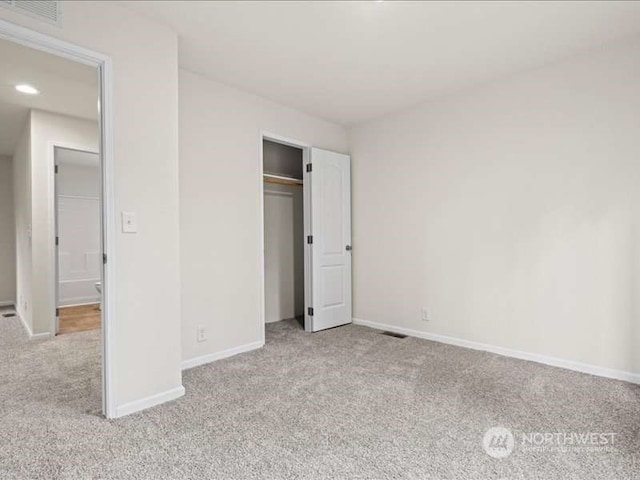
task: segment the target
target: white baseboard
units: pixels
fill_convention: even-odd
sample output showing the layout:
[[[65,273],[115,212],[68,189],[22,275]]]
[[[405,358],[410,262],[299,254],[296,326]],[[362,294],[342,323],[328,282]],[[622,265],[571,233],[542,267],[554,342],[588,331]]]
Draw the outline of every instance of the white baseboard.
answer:
[[[44,339],[49,338],[52,336],[50,332],[43,332],[45,333],[33,334],[32,334],[30,338],[33,340],[40,339]]]
[[[34,334],[29,326],[21,315],[16,312],[16,315],[20,320],[30,339],[43,339],[51,337],[51,336],[50,332],[46,332],[42,333]]]
[[[264,341],[258,341],[218,352],[182,361],[182,370],[185,370],[199,366],[232,356],[254,350],[264,346]]]
[[[526,360],[588,374],[620,380],[640,385],[640,374],[626,371],[612,369],[554,357],[511,349],[462,339],[385,324],[361,319],[353,318],[354,324],[401,334],[465,348],[485,351],[504,356]]]
[[[15,305],[15,301],[11,300],[8,300],[4,301],[0,301],[0,307],[8,307],[13,306]]]
[[[115,419],[121,417],[144,410],[181,397],[186,393],[184,387],[182,385],[173,389],[163,392],[121,405],[116,407]]]

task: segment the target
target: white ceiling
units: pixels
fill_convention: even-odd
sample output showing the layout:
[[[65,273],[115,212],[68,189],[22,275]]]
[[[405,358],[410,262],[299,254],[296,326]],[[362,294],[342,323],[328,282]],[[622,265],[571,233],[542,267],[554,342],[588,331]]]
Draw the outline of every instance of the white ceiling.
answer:
[[[5,40],[0,40],[0,155],[12,155],[17,141],[25,125],[29,109],[39,109],[89,119],[97,120],[98,116],[97,103],[99,94],[97,69]],[[21,94],[15,91],[15,84],[27,83],[39,89],[41,94],[33,96]]]
[[[488,80],[541,65],[611,42],[640,33],[640,2],[606,1],[526,2],[508,1],[430,2],[372,1],[356,2],[287,2],[126,1],[122,3],[173,28],[180,36],[180,65],[184,68],[341,124],[354,124]]]

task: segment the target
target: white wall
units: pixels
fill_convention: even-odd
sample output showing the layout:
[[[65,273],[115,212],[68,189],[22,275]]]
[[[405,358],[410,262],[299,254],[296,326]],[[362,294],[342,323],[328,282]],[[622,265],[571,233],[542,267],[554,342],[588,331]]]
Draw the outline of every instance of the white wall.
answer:
[[[14,215],[12,157],[0,156],[0,305],[15,303],[16,275],[15,240],[15,226]]]
[[[139,233],[135,235],[117,233],[115,240],[115,306],[113,329],[115,361],[113,374],[117,408],[122,412],[137,408],[149,402],[173,397],[181,392],[180,347],[180,294],[178,192],[178,95],[177,35],[167,28],[114,3],[86,1],[82,2],[64,2],[64,18],[62,27],[53,26],[6,9],[0,9],[1,18],[106,54],[112,58],[114,67],[115,179],[116,216],[122,211],[133,211],[138,213]]]
[[[260,239],[262,235],[260,185],[260,164],[261,130],[294,139],[323,148],[343,152],[347,150],[346,132],[343,128],[181,70],[180,75],[180,198],[182,297],[182,337],[183,359],[187,360],[262,340],[264,332],[260,279],[263,266],[260,257]],[[208,330],[208,341],[197,343],[196,327],[201,324]]]
[[[59,241],[58,252],[58,306],[76,305],[100,302],[100,296],[95,287],[95,283],[99,281],[102,262],[101,248],[100,173],[97,154],[78,152],[78,161],[84,160],[86,164],[69,163],[64,160],[64,151],[56,150],[58,170],[56,177],[57,216]]]
[[[265,322],[269,323],[304,315],[304,224],[303,191],[301,187],[264,183],[264,239],[265,261]],[[302,154],[298,160],[302,164]]]
[[[350,136],[353,164],[354,256],[355,316],[363,319],[630,372],[640,372],[640,244],[640,42],[610,49],[501,80],[353,129]],[[427,323],[420,321],[420,308],[427,307],[431,320]]]
[[[53,183],[54,145],[72,147],[80,150],[91,151],[99,151],[99,130],[97,122],[35,110],[30,113],[31,135],[32,230],[32,301],[33,321],[32,330],[34,334],[53,333],[55,312],[57,304],[53,282],[55,278],[53,267],[55,248],[53,240],[55,236],[55,205]]]
[[[30,121],[28,117],[15,148],[13,158],[13,200],[15,227],[15,241],[16,255],[14,261],[16,272],[16,312],[31,331],[33,327],[31,285],[32,273],[31,222],[31,144],[30,140],[31,135]]]

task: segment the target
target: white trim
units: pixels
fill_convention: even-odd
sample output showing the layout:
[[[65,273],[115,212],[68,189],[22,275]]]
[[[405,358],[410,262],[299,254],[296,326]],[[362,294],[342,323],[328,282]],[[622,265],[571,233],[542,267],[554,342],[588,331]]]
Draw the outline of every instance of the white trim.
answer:
[[[314,316],[309,315],[309,307],[313,307],[312,270],[313,250],[311,245],[307,244],[306,240],[308,236],[313,235],[311,219],[311,195],[312,191],[311,172],[307,172],[307,165],[311,163],[311,146],[303,149],[303,205],[304,254],[304,327],[306,332],[314,332],[313,323]]]
[[[264,341],[258,341],[214,353],[182,361],[181,366],[183,371],[185,370],[203,365],[239,354],[258,349],[264,346]]]
[[[13,300],[8,300],[6,301],[0,301],[0,307],[16,306],[15,305],[15,301]]]
[[[61,284],[65,284],[83,282],[91,282],[93,283],[100,282],[100,278],[98,277],[95,277],[91,278],[83,278],[64,280],[60,281]],[[99,252],[87,252],[90,253],[95,253],[99,254]]]
[[[109,56],[0,19],[0,38],[43,51],[77,62],[99,68],[100,75],[100,123],[102,168],[103,210],[103,252],[107,253],[108,261],[103,270],[102,347],[103,378],[102,383],[103,414],[109,419],[117,415],[117,409],[114,372],[116,347],[113,320],[116,314],[115,305],[115,225],[114,148],[114,117],[113,112],[114,98],[113,94],[114,88],[113,63]]]
[[[75,302],[68,304],[64,302],[59,302],[59,309],[66,308],[83,306],[94,305],[100,305],[100,298],[88,297],[76,297],[69,300]]]
[[[36,31],[10,22],[5,20],[0,19],[0,38],[32,48],[56,55],[76,62],[95,67],[109,58],[105,55]]]
[[[29,338],[29,339],[33,340],[50,338],[51,336],[50,332],[46,332],[37,334],[34,334],[29,326],[23,318],[22,316],[16,313],[16,315],[20,320]]]
[[[108,261],[103,267],[101,295],[102,301],[103,371],[103,413],[109,419],[117,414],[117,397],[115,375],[115,354],[117,350],[115,341],[116,295],[115,283],[117,263],[115,250],[116,228],[115,166],[114,153],[115,146],[114,133],[114,84],[113,65],[110,57],[105,57],[102,63],[99,67],[101,79],[101,111],[100,124],[101,142],[100,146],[102,175],[102,206],[103,226],[102,251],[106,254]]]
[[[118,418],[150,408],[166,402],[174,400],[185,395],[185,389],[182,385],[173,389],[153,395],[118,406],[115,412],[114,418]]]
[[[258,258],[260,299],[260,310],[257,317],[259,323],[258,327],[260,333],[261,343],[264,344],[266,340],[266,329],[265,325],[266,319],[266,301],[265,256],[265,242],[264,238],[265,234],[264,204],[264,158],[263,145],[265,136],[264,132],[260,132],[260,137],[258,151],[258,190],[259,196],[258,200],[259,208],[259,232],[258,239],[259,254]],[[185,367],[183,362],[183,370],[189,367]]]
[[[311,145],[294,139],[275,134],[265,131],[261,131],[261,140],[265,139],[273,142],[302,149],[311,148]],[[260,162],[262,162],[264,158],[260,157]]]
[[[628,382],[640,385],[640,374],[627,371],[617,370],[549,356],[528,352],[452,337],[426,332],[361,319],[353,318],[353,324],[393,332],[450,345],[488,352],[508,357],[520,359],[579,372]]]
[[[30,337],[31,340],[47,339],[52,337],[51,333],[49,332],[43,332],[45,333],[33,334]]]
[[[60,198],[78,200],[84,200],[99,201],[100,199],[99,197],[89,196],[75,195],[57,194],[57,197]],[[56,148],[59,145],[55,145]]]

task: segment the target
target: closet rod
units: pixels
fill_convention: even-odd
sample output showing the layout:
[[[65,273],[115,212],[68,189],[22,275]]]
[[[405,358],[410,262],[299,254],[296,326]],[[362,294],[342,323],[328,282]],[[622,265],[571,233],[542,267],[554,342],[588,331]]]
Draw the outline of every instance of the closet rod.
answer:
[[[267,183],[286,185],[295,186],[303,186],[303,181],[298,179],[270,174],[263,174],[263,181]]]

